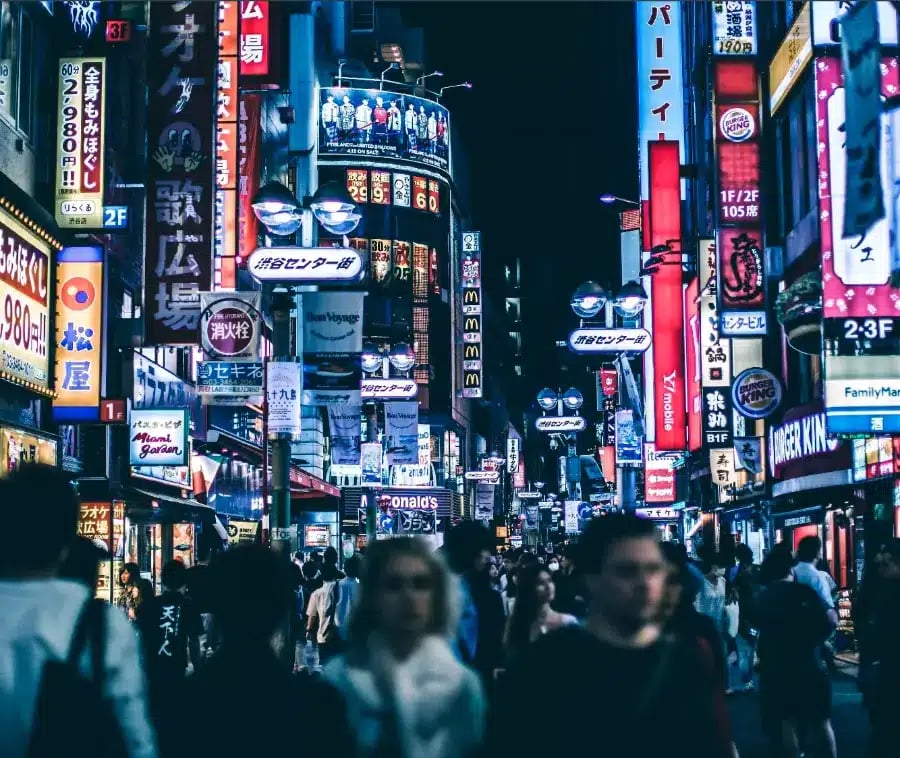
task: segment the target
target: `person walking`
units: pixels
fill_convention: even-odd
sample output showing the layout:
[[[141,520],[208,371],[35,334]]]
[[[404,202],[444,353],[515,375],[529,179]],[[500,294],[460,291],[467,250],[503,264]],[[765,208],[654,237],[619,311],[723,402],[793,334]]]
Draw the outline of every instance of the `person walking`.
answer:
[[[479,624],[478,609],[472,590],[472,578],[483,570],[489,558],[492,541],[490,535],[482,525],[470,520],[465,520],[452,527],[445,537],[443,548],[447,563],[454,576],[457,591],[461,599],[461,611],[453,645],[460,660],[469,665],[474,664],[478,650],[479,638]]]
[[[793,575],[798,583],[808,586],[814,590],[819,598],[825,610],[832,629],[836,628],[838,619],[831,588],[828,581],[817,566],[822,550],[822,543],[820,538],[816,536],[807,536],[800,540],[796,553],[796,563],[793,568]]]
[[[359,578],[361,558],[357,555],[353,555],[346,560],[344,567],[345,576],[338,582],[338,603],[335,615],[335,624],[342,639],[346,639],[351,614],[359,593]]]
[[[831,626],[820,598],[811,587],[797,580],[792,568],[793,559],[788,547],[776,546],[766,557],[761,568],[761,578],[766,587],[759,600],[759,643],[760,702],[764,728],[769,732],[773,747],[773,755],[795,758],[801,755],[800,736],[805,733],[820,756],[836,756],[835,738],[830,721],[831,684],[819,655],[819,647],[831,631]]]
[[[565,626],[579,623],[574,615],[559,613],[551,608],[555,597],[555,587],[552,575],[545,566],[536,565],[524,569],[519,573],[516,604],[508,620],[504,637],[504,645],[508,660],[512,660],[523,653],[533,642],[546,633]]]
[[[119,574],[118,582],[119,580],[120,593],[116,600],[116,606],[124,612],[129,621],[135,621],[134,597],[133,588],[136,582],[141,578],[139,566],[135,563],[131,562],[127,562],[123,566]]]
[[[346,698],[350,721],[356,726],[358,758],[463,758],[474,755],[481,742],[484,722],[484,700],[478,676],[458,661],[447,640],[454,634],[453,580],[440,558],[421,538],[396,538],[376,542],[367,548],[358,603],[351,616],[348,651],[325,666],[324,675]]]
[[[67,550],[76,537],[79,509],[78,497],[63,470],[40,464],[23,464],[0,483],[0,516],[5,527],[0,531],[0,676],[0,755],[9,758],[85,755],[136,758],[156,758],[156,738],[148,718],[145,684],[137,640],[124,615],[104,602],[93,600],[94,590],[83,582],[57,576]],[[34,513],[40,513],[40,537],[24,541],[21,536],[33,529]]]
[[[315,590],[309,600],[307,611],[307,639],[315,642],[318,648],[319,659],[323,664],[343,650],[342,641],[335,620],[339,605],[339,582],[344,575],[333,566],[326,564],[322,572],[323,585]]]
[[[177,757],[212,756],[263,756],[294,755],[302,744],[303,755],[351,758],[354,753],[354,743],[343,700],[335,689],[316,677],[295,677],[275,654],[271,641],[295,606],[296,596],[292,590],[287,561],[259,545],[243,545],[214,556],[210,566],[210,600],[215,622],[221,636],[221,645],[209,663],[187,681],[184,713],[190,715],[190,728],[185,728]],[[257,712],[266,715],[266,724],[258,728],[230,728],[221,718],[250,701]]]
[[[555,598],[552,605],[553,609],[561,613],[573,615],[578,618],[583,618],[587,610],[587,592],[584,577],[577,564],[577,551],[575,545],[565,545],[561,553],[559,562],[560,570],[553,576],[556,590]]]
[[[696,609],[711,620],[717,629],[722,645],[722,654],[727,660],[730,655],[727,644],[729,640],[728,617],[726,613],[726,606],[727,600],[724,562],[718,554],[712,553],[705,558],[701,569],[704,579],[695,600]],[[726,667],[724,683],[727,694],[731,694],[728,669]]]
[[[695,644],[666,635],[659,613],[668,574],[652,522],[630,515],[612,514],[589,522],[579,540],[579,557],[591,599],[585,627],[569,625],[540,637],[508,671],[504,679],[498,710],[490,723],[489,750],[495,754],[533,756],[584,754],[584,730],[527,728],[522,721],[525,714],[538,713],[542,724],[564,724],[591,703],[603,703],[590,711],[590,731],[601,736],[603,758],[655,758],[662,755],[689,755],[693,758],[733,758],[731,735],[720,686],[711,659]]]
[[[737,657],[736,665],[738,680],[730,683],[732,689],[751,692],[754,688],[754,669],[758,631],[756,620],[757,605],[761,589],[759,574],[759,567],[754,564],[754,557],[751,548],[742,542],[735,547],[737,562],[729,577],[729,589],[736,596],[738,607],[738,624],[737,633],[734,637]]]

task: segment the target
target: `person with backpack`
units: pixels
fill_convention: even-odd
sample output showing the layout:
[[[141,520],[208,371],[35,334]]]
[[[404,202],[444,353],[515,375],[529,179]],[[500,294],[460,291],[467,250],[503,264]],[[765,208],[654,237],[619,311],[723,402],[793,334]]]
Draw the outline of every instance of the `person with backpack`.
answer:
[[[335,619],[339,604],[339,582],[344,575],[335,568],[325,563],[322,573],[323,585],[313,592],[309,600],[307,611],[307,634],[309,640],[315,640],[318,647],[319,659],[323,664],[342,651],[342,642]]]
[[[734,636],[737,656],[736,664],[739,680],[731,685],[733,690],[748,692],[754,690],[754,666],[756,654],[756,644],[758,633],[756,614],[762,587],[759,575],[759,567],[754,564],[753,552],[748,545],[741,543],[735,547],[737,563],[729,574],[729,594],[737,598],[738,614],[737,634]]]
[[[94,590],[81,581],[58,577],[68,548],[76,538],[80,502],[66,473],[54,466],[24,463],[0,483],[0,516],[5,527],[0,531],[0,686],[0,754],[6,758],[48,758],[67,755],[102,756],[106,758],[157,758],[156,739],[148,718],[146,692],[137,639],[124,614],[94,597]],[[40,515],[40,532],[34,533],[35,513]]]

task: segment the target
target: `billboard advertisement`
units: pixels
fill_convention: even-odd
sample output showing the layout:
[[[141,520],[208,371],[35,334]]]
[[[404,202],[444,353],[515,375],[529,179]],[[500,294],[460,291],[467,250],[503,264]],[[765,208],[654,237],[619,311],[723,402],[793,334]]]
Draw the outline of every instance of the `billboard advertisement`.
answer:
[[[56,169],[56,198],[55,217],[60,228],[79,231],[103,228],[105,130],[106,58],[64,58],[59,60],[59,92],[58,105],[59,127]]]
[[[211,290],[214,239],[217,55],[216,3],[151,3],[147,54],[148,88],[146,253],[144,268],[146,343],[150,345],[195,345],[200,313],[200,292]],[[187,45],[183,37],[183,28],[193,29]]]
[[[461,276],[462,298],[463,348],[464,352],[463,369],[463,396],[467,398],[482,398],[482,351],[483,347],[481,331],[482,305],[480,232],[462,232],[462,246]]]
[[[50,311],[50,288],[51,244],[27,228],[25,224],[0,207],[0,315],[0,377],[27,384],[31,383],[45,391],[49,389],[49,358],[48,343],[51,332],[49,317]]]
[[[653,443],[645,443],[644,448],[644,467],[645,471],[644,482],[644,502],[649,503],[676,503],[676,480],[675,463],[672,457],[659,454]]]
[[[681,204],[679,143],[675,141],[654,141],[649,144],[650,174],[650,238],[652,247],[666,246],[669,252],[662,255],[666,259],[651,276],[653,351],[652,366],[656,449],[667,451],[685,450],[687,446],[685,386],[685,343],[681,256]]]
[[[0,479],[5,477],[23,463],[38,463],[56,466],[58,444],[56,440],[43,435],[4,425],[0,425]]]
[[[764,251],[762,244],[762,222],[760,186],[760,114],[756,65],[751,61],[720,59],[714,63],[714,102],[717,198],[718,300],[720,327],[723,334],[732,337],[758,336],[766,334]]]
[[[56,422],[83,422],[98,421],[103,374],[102,363],[104,342],[103,283],[103,248],[96,246],[65,247],[58,255],[55,342],[55,378],[56,396],[53,401],[53,417]]]
[[[364,292],[319,292],[305,294],[302,301],[303,317],[303,405],[325,406],[333,404],[358,404],[360,400],[361,358],[363,339],[363,308]]]
[[[900,433],[900,383],[896,370],[896,356],[900,347],[900,320],[894,300],[897,292],[890,286],[892,230],[900,217],[895,199],[886,203],[886,216],[872,225],[864,236],[843,238],[847,160],[844,146],[845,91],[840,58],[820,58],[815,61],[818,142],[822,148],[819,152],[819,177],[820,229],[822,252],[823,319],[825,342],[825,389],[827,426],[830,434]],[[881,184],[890,189],[900,175],[900,163],[894,143],[900,133],[900,114],[888,110],[881,116]],[[886,58],[882,60],[882,94],[887,97],[900,87],[897,58]]]
[[[433,101],[399,93],[368,89],[344,88],[333,87],[320,89],[319,155],[365,157],[377,159],[403,160],[449,173],[450,134],[448,110]]]

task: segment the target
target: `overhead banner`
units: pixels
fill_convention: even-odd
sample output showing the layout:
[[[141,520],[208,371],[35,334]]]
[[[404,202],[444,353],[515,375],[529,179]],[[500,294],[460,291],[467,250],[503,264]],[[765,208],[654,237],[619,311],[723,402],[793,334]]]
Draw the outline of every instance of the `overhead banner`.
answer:
[[[244,358],[254,358],[259,356],[260,339],[263,321],[260,314],[261,300],[261,292],[200,292],[201,317],[200,322],[200,343],[203,350],[209,357]]]
[[[184,409],[152,409],[142,410],[133,408],[130,413],[130,465],[135,466],[187,466],[189,455],[189,424],[188,411]]]
[[[363,312],[364,292],[318,292],[304,294],[302,298],[303,322],[303,340],[302,345],[304,372],[303,405],[356,404],[360,403],[361,359],[363,336]]]
[[[846,189],[842,237],[864,237],[874,223],[885,218],[885,207],[880,174],[875,167],[880,166],[881,140],[880,116],[882,112],[879,31],[877,3],[872,1],[853,4],[841,21],[841,47],[845,89],[845,119],[844,126],[846,163],[845,182]],[[896,29],[896,20],[891,21]]]
[[[734,337],[766,335],[764,252],[762,244],[762,208],[760,190],[760,109],[756,66],[752,61],[717,60],[714,65],[714,113],[716,128],[716,146],[718,286],[718,300],[720,327],[723,335]]]
[[[418,464],[418,402],[384,402],[386,448],[389,465],[404,464]]]
[[[713,55],[744,56],[756,55],[758,34],[755,1],[729,1],[713,0],[712,8]]]
[[[687,448],[685,383],[685,343],[681,256],[681,199],[679,143],[675,141],[652,141],[649,146],[650,172],[650,233],[651,249],[664,247],[663,262],[651,276],[653,349],[652,366],[655,425],[655,442],[657,450],[682,451]]]
[[[103,249],[98,246],[65,247],[58,255],[55,344],[55,376],[56,396],[53,401],[53,417],[56,422],[85,422],[98,421],[103,377],[104,318]]]
[[[102,229],[104,217],[103,209],[105,174],[105,132],[106,58],[64,58],[59,60],[58,139],[56,169],[56,221],[61,229],[79,231]]]
[[[320,133],[318,145],[319,155],[335,155],[402,160],[447,172],[449,171],[450,138],[449,117],[447,109],[432,100],[373,89],[323,87],[320,91]],[[428,209],[427,184],[421,209]]]
[[[896,291],[890,285],[893,228],[898,220],[897,200],[888,203],[886,216],[872,225],[864,236],[843,238],[847,160],[848,154],[843,147],[847,103],[839,59],[823,58],[816,60],[817,141],[824,148],[819,151],[820,234],[822,251],[823,320],[825,343],[824,377],[827,427],[830,434],[900,433],[900,381],[897,377],[896,356],[900,348],[900,323],[895,306]],[[881,137],[880,180],[883,187],[893,187],[900,176],[900,155],[893,144],[900,129],[900,112],[885,110],[880,119]],[[887,98],[900,89],[897,58],[881,59],[881,95]]]
[[[488,521],[494,518],[494,502],[496,487],[490,484],[480,482],[475,485],[475,497],[476,501],[475,514],[475,520],[480,521]]]
[[[147,62],[149,99],[147,109],[147,170],[146,255],[144,264],[146,345],[196,345],[200,313],[200,292],[211,290],[214,234],[217,50],[216,3],[155,2],[150,4]]]
[[[481,255],[480,232],[463,232],[461,243],[461,317],[463,344],[463,384],[462,393],[464,398],[479,398],[483,397],[482,380],[482,352],[483,348],[481,322],[482,314]]]
[[[615,433],[614,437],[616,465],[629,466],[639,466],[642,461],[642,438],[636,434],[633,410],[627,409],[620,409],[615,412]]]
[[[333,465],[360,465],[361,419],[362,405],[334,405],[328,406],[328,415],[331,445],[331,456]]]
[[[381,443],[375,442],[373,443],[362,443],[360,447],[360,464],[362,472],[361,482],[363,486],[372,486],[377,487],[382,484],[383,470],[383,449]]]
[[[49,342],[52,338],[50,319],[50,271],[52,260],[51,245],[4,209],[0,209],[0,274],[0,377],[19,383],[32,383],[46,393],[50,387]],[[10,255],[8,251],[15,251],[17,255]]]

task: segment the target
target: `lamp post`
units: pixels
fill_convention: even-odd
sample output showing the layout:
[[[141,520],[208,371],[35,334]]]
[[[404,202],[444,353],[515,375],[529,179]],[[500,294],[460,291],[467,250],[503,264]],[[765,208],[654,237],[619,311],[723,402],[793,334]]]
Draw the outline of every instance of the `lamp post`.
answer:
[[[606,205],[622,204],[640,207],[641,204],[637,201],[632,200],[608,193],[606,193],[599,196],[600,202]]]
[[[450,89],[459,88],[471,89],[473,86],[471,82],[464,82],[462,83],[454,84],[445,86],[441,88],[438,94],[438,98],[443,97],[445,91]]]
[[[344,189],[334,183],[328,183],[319,188],[313,196],[298,200],[289,189],[276,182],[270,182],[262,187],[250,201],[254,213],[271,235],[282,238],[293,235],[306,223],[310,239],[314,236],[313,217],[330,233],[346,234],[355,229],[361,217]],[[268,486],[264,496],[264,507],[268,509],[270,541],[271,548],[287,556],[290,549],[290,490],[291,434],[278,433],[269,441],[268,424],[268,389],[267,385],[264,406],[264,484],[268,485],[268,464],[271,456],[272,479],[271,484],[271,506],[268,502]],[[296,290],[279,282],[274,288],[270,308],[272,320],[272,357],[268,360],[291,362],[296,361],[295,342],[292,338],[292,312],[295,307]]]

